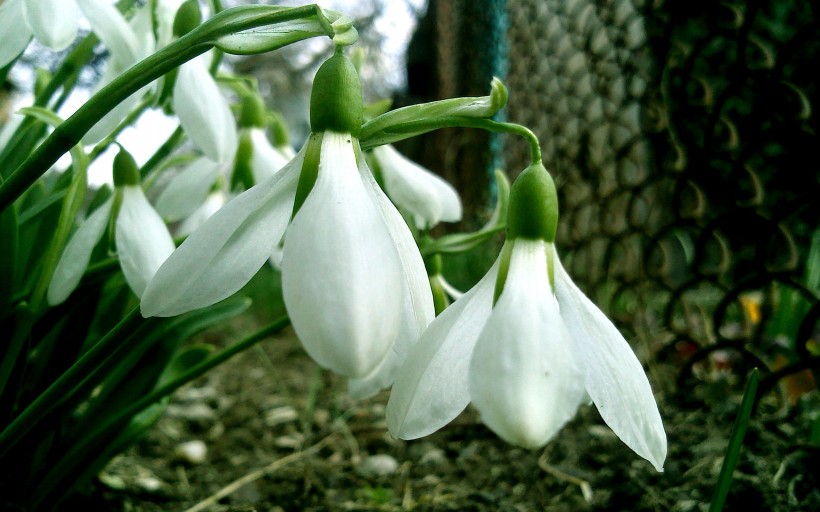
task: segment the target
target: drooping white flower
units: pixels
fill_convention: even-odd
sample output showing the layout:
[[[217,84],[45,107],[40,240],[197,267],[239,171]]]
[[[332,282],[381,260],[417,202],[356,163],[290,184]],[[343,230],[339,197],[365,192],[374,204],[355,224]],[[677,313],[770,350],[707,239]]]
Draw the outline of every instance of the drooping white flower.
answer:
[[[154,48],[153,35],[145,23],[147,6],[129,23],[113,4],[97,0],[76,0],[91,25],[92,29],[108,50],[110,55],[102,75],[92,91],[95,94],[130,67],[151,53]],[[108,136],[137,105],[140,99],[151,86],[147,85],[129,96],[107,113],[83,136],[84,144],[94,144]]]
[[[390,144],[373,148],[372,153],[379,166],[387,194],[398,208],[411,214],[418,229],[430,228],[441,221],[454,222],[462,219],[462,205],[457,191],[445,180],[402,155]]]
[[[156,199],[156,211],[169,222],[179,221],[192,215],[205,201],[222,170],[222,165],[214,162],[206,157],[200,157],[189,164],[170,181]]]
[[[366,164],[354,134],[361,125],[361,90],[346,91],[335,88],[337,72],[346,74],[345,85],[349,86],[356,69],[339,53],[317,72],[311,104],[312,135],[304,148],[278,172],[235,197],[190,235],[159,270],[142,297],[141,309],[144,316],[171,316],[213,304],[243,287],[283,241],[282,273],[285,304],[296,332],[309,354],[321,365],[350,377],[351,394],[358,397],[368,396],[389,384],[407,349],[434,317],[431,293],[421,257],[405,221],[379,187]],[[343,109],[334,114],[340,94],[349,98]],[[358,103],[359,113],[348,111]]]
[[[570,418],[587,394],[597,406],[602,417],[623,442],[661,471],[666,454],[666,439],[658,409],[643,369],[625,339],[599,309],[577,288],[562,267],[553,243],[557,213],[553,187],[550,200],[533,186],[532,174],[525,176],[531,166],[513,186],[507,242],[496,264],[475,287],[436,318],[411,350],[394,383],[387,409],[388,426],[392,435],[409,440],[432,433],[457,416],[472,401],[486,424],[506,441],[529,448],[545,445]]]
[[[6,0],[0,4],[0,32],[3,36],[0,46],[0,68],[5,66],[19,55],[26,47],[33,36],[40,43],[56,51],[61,51],[68,47],[77,35],[79,16],[79,11],[75,0]]]
[[[252,145],[251,167],[254,179],[257,183],[263,181],[277,172],[289,161],[290,157],[286,156],[277,148],[272,145],[265,133],[264,128],[258,127],[250,127],[245,129]]]
[[[175,245],[166,226],[159,215],[149,203],[139,184],[122,186],[119,191],[122,199],[115,226],[115,238],[122,271],[131,289],[140,298],[148,283],[162,264],[174,250]]]
[[[183,128],[193,144],[208,157],[215,162],[225,162],[234,156],[238,143],[237,138],[236,123],[227,101],[220,91],[207,66],[207,55],[202,55],[187,62],[179,67],[173,91],[173,106]]]
[[[234,160],[233,175],[231,179],[232,186],[244,185],[246,188],[261,182],[279,171],[293,157],[292,153],[286,155],[272,144],[266,135],[267,121],[267,113],[264,102],[258,94],[249,94],[243,98],[239,124],[239,143]]]
[[[129,287],[140,298],[146,285],[163,262],[174,250],[174,242],[164,222],[148,201],[139,183],[139,172],[133,158],[122,149],[114,159],[115,193],[82,222],[67,244],[53,274],[47,294],[49,305],[56,305],[65,301],[78,285],[89,263],[93,249],[99,243],[111,221],[111,214],[116,215],[114,235],[120,265]]]
[[[227,195],[221,190],[218,189],[211,192],[200,205],[198,208],[182,221],[178,225],[175,232],[177,236],[185,236],[189,235],[205,222],[209,218],[217,212],[227,201]]]
[[[82,222],[67,244],[56,267],[47,292],[47,300],[50,306],[56,305],[65,301],[78,285],[89,264],[93,249],[101,239],[110,221],[111,212],[114,201],[113,195]]]
[[[386,355],[393,343],[400,321],[403,282],[401,265],[398,253],[376,203],[370,197],[355,160],[352,136],[325,131],[323,139],[317,179],[311,191],[287,230],[282,264],[284,297],[294,326],[307,351],[321,365],[349,377],[366,377]]]

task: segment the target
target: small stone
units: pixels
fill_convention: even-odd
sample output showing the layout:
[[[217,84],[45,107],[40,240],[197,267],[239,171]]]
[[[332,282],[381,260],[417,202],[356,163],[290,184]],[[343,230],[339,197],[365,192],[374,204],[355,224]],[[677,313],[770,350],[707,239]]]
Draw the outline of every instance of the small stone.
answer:
[[[298,419],[298,413],[293,407],[287,406],[283,406],[272,409],[266,412],[264,418],[264,422],[266,426],[271,427],[294,421]]]
[[[365,476],[386,476],[394,474],[399,469],[399,462],[393,457],[386,454],[377,454],[366,458],[358,467],[358,471]]]
[[[617,437],[615,433],[608,427],[601,425],[590,425],[588,428],[588,433],[592,436],[601,439],[613,439]]]
[[[440,448],[432,447],[422,454],[418,462],[423,465],[440,466],[446,464],[448,461],[447,457],[444,451]]]
[[[165,484],[158,478],[152,475],[146,475],[148,474],[138,476],[135,481],[135,485],[141,489],[150,493],[155,493],[161,489]]]
[[[184,387],[177,392],[175,399],[186,402],[203,402],[211,400],[218,396],[216,388],[209,386],[204,386],[200,387]]]
[[[200,464],[206,461],[208,451],[207,446],[202,440],[193,440],[177,445],[174,452],[177,459],[190,464]]]
[[[189,405],[173,404],[169,405],[166,410],[166,414],[172,417],[175,417],[189,421],[202,422],[208,422],[212,421],[217,417],[213,409],[204,403],[194,403]]]

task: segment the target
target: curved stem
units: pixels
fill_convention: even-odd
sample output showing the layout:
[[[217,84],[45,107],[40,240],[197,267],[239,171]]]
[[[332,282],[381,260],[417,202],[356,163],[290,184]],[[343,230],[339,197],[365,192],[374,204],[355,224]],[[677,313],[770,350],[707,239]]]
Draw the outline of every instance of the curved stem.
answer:
[[[390,128],[386,131],[392,134],[407,133],[407,137],[413,136],[438,129],[455,127],[470,128],[478,128],[493,132],[517,135],[526,139],[530,145],[531,163],[541,163],[542,155],[538,139],[532,131],[525,127],[514,123],[494,121],[490,119],[468,117],[452,116],[414,122],[407,122]],[[361,142],[362,149],[370,149],[379,145],[363,140]]]

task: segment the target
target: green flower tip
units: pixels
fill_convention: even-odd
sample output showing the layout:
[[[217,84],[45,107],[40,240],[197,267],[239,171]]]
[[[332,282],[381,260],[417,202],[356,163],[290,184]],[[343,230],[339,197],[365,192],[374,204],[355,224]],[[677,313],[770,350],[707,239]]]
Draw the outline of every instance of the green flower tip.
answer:
[[[261,97],[255,94],[250,94],[243,99],[239,123],[241,127],[257,127],[264,128],[266,125],[266,110],[264,102]]]
[[[244,131],[240,135],[237,149],[234,160],[234,166],[231,175],[231,190],[239,190],[251,188],[254,184],[253,172],[252,168],[253,144],[248,132]]]
[[[134,185],[139,185],[140,181],[140,175],[139,168],[131,154],[121,147],[120,150],[113,160],[113,176],[115,187]]]
[[[337,46],[337,52],[320,67],[314,79],[310,105],[310,116],[311,128],[312,132],[332,131],[342,133],[348,133],[357,138],[361,129],[363,108],[361,83],[354,65]]]
[[[499,78],[493,77],[491,84],[491,102],[493,110],[496,112],[503,108],[507,103],[509,94],[507,88]]]
[[[559,214],[557,194],[553,180],[542,164],[538,162],[531,165],[520,174],[511,187],[507,229],[509,239],[521,238],[530,239],[541,239],[551,243],[555,240]]]
[[[202,23],[202,17],[198,1],[196,0],[187,0],[178,9],[175,16],[173,26],[173,32],[176,37],[181,37],[194,29]]]

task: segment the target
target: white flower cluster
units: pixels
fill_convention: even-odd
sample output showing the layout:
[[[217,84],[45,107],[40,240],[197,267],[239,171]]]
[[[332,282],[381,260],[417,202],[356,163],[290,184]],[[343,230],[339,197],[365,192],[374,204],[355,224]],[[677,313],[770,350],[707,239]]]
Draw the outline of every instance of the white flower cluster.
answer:
[[[371,157],[379,168],[385,191],[376,181],[360,145],[361,93],[355,68],[339,50],[318,72],[311,103],[312,134],[298,154],[270,144],[257,111],[238,129],[228,103],[209,70],[207,55],[182,64],[174,78],[171,105],[188,137],[201,154],[165,188],[153,207],[144,195],[137,166],[123,149],[115,193],[92,213],[75,232],[57,266],[48,293],[49,304],[61,303],[76,289],[95,247],[111,224],[122,273],[140,301],[143,316],[173,316],[211,305],[239,291],[268,260],[281,269],[284,299],[293,327],[306,350],[319,365],[348,377],[351,395],[364,398],[393,385],[386,416],[391,434],[408,440],[429,434],[451,421],[472,402],[486,425],[508,442],[528,448],[544,446],[575,413],[580,404],[590,399],[618,437],[661,472],[666,454],[666,439],[658,409],[642,367],[619,331],[574,284],[561,264],[554,243],[557,204],[551,180],[539,161],[526,170],[513,186],[506,245],[485,278],[436,317],[430,279],[413,233],[462,219],[462,207],[457,191],[441,178],[405,158],[387,143],[373,149]],[[7,0],[0,5],[0,32],[15,35],[0,46],[0,68],[14,59],[32,38],[59,50],[74,39],[79,8],[112,56],[100,87],[173,38],[173,18],[180,1],[159,1],[161,20],[152,22],[144,8],[129,22],[109,3],[98,0]],[[147,85],[99,121],[83,140],[91,144],[105,138],[150,88],[163,85]],[[177,249],[165,222],[177,222],[186,239]],[[234,186],[223,186],[232,163]],[[462,110],[485,108],[478,99]],[[442,275],[434,273],[433,282],[444,288]],[[346,20],[339,30],[352,34]],[[5,30],[15,24],[27,30]]]

